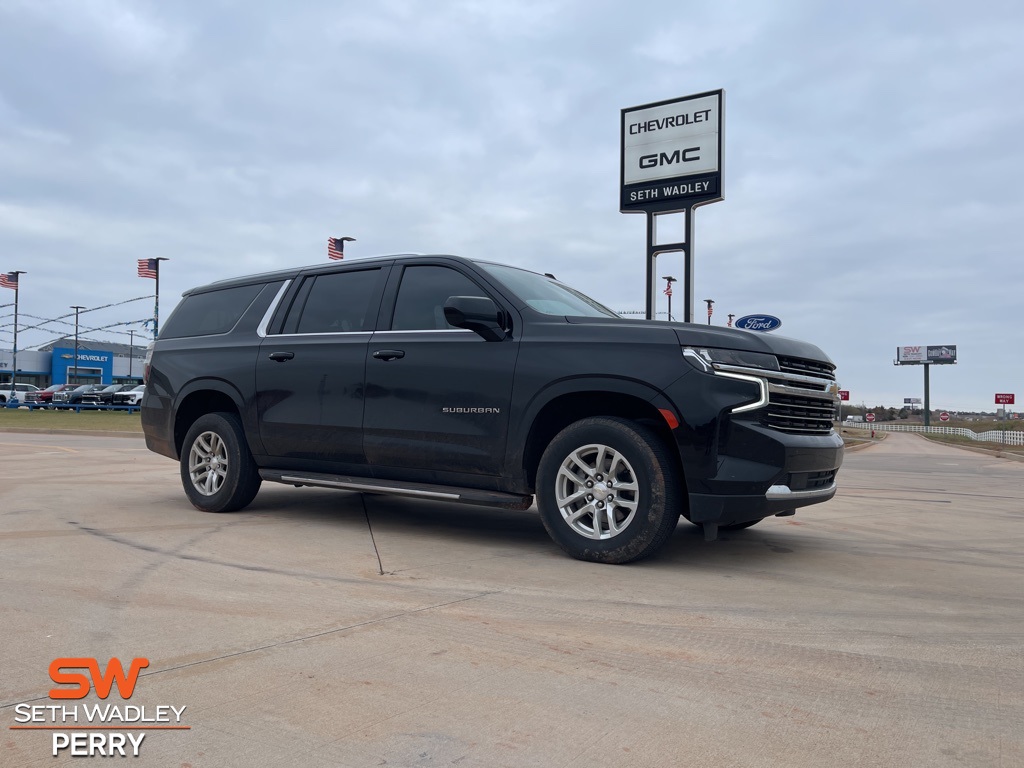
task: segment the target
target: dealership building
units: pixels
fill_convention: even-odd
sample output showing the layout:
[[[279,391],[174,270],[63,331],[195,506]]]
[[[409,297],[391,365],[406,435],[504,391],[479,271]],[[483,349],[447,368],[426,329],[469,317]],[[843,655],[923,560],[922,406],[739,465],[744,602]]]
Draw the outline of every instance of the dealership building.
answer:
[[[77,371],[75,356],[75,340],[64,338],[47,345],[38,350],[18,351],[15,381],[32,384],[42,388],[55,384],[77,383],[112,384],[142,384],[145,348],[109,342],[78,341]],[[11,382],[13,359],[12,350],[0,350],[0,387]]]

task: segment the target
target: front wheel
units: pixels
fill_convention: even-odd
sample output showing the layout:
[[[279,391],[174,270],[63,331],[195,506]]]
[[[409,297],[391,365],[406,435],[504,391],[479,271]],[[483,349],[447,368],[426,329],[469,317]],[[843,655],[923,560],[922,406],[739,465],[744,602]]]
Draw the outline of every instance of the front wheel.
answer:
[[[261,484],[261,478],[244,437],[244,432],[238,417],[230,413],[208,413],[197,419],[186,435],[180,457],[180,472],[185,493],[195,508],[209,512],[231,512],[244,508],[253,500]]]
[[[567,427],[557,435],[544,452],[538,470],[536,494],[542,521],[550,536],[566,553],[580,560],[617,564],[628,563],[651,555],[664,545],[677,523],[681,506],[681,487],[670,452],[656,432],[643,425],[623,419],[607,417],[595,417],[581,420]]]

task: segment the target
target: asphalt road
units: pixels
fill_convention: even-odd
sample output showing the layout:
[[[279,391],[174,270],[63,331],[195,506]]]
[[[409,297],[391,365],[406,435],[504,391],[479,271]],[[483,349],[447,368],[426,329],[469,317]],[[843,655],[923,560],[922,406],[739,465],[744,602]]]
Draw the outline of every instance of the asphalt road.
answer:
[[[196,512],[183,498],[175,463],[147,452],[138,439],[0,433],[0,710],[2,766],[82,765],[65,750],[51,757],[53,734],[74,729],[13,729],[26,705],[51,705],[49,667],[56,657],[148,659],[130,701],[113,692],[106,703],[185,708],[176,730],[147,729],[136,764],[170,766],[666,766],[1021,766],[1024,758],[1024,464],[932,444],[914,435],[892,434],[878,446],[848,454],[835,500],[709,543],[684,520],[660,558],[628,566],[593,565],[568,559],[548,540],[536,514],[366,497],[371,532],[358,494],[267,485],[246,512],[219,516]]]

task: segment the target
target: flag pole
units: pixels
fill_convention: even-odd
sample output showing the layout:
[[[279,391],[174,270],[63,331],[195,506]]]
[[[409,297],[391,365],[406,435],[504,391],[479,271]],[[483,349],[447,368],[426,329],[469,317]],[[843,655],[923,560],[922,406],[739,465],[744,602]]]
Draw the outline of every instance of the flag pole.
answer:
[[[19,296],[20,280],[20,275],[25,274],[27,272],[15,270],[7,275],[14,275],[14,290],[15,294],[14,303],[14,322],[12,356],[11,393],[15,392],[15,386],[17,371],[17,351],[18,329]]]
[[[153,260],[155,264],[155,294],[154,317],[153,335],[154,341],[158,338],[159,324],[159,288],[160,262],[166,260],[170,260],[166,257],[157,257]]]

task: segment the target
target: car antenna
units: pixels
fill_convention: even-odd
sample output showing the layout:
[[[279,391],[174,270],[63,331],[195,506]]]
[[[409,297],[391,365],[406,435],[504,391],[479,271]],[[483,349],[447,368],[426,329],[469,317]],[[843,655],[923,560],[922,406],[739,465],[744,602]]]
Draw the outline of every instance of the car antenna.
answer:
[[[544,273],[544,276],[549,278],[557,280],[557,279],[553,274],[549,273]]]

